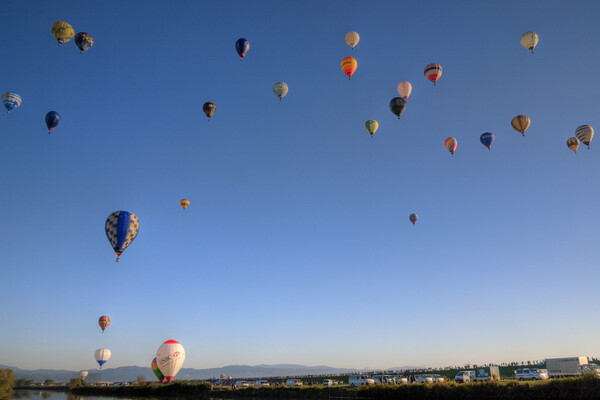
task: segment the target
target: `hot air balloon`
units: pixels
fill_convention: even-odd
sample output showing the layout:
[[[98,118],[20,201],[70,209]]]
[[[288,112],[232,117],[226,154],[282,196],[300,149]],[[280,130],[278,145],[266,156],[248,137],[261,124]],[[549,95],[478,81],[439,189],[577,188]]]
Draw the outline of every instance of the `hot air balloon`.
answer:
[[[53,129],[57,126],[60,121],[61,118],[59,114],[55,111],[49,111],[45,116],[45,122],[48,130],[48,134],[50,134]]]
[[[377,131],[378,127],[378,122],[375,120],[369,120],[365,122],[365,127],[368,133],[373,137],[373,134]]]
[[[288,87],[286,83],[284,82],[276,82],[273,87],[273,91],[275,94],[280,100],[281,101],[284,96],[288,93]]]
[[[523,34],[520,40],[521,45],[525,48],[529,50],[533,53],[539,39],[538,35],[534,32],[525,32],[527,33]]]
[[[530,118],[524,115],[518,115],[512,119],[511,124],[512,127],[523,135],[530,125]]]
[[[208,101],[210,102],[205,102],[203,106],[203,111],[207,117],[208,119],[209,122],[210,120],[210,118],[215,114],[216,110],[216,105],[212,102]]]
[[[489,149],[491,149],[491,145],[492,145],[495,139],[495,137],[493,133],[488,132],[481,134],[480,139],[481,143]]]
[[[434,85],[436,84],[437,80],[441,77],[442,73],[442,69],[441,65],[434,63],[427,65],[424,69],[424,73],[425,77],[434,83]]]
[[[445,146],[452,156],[457,147],[457,141],[454,137],[450,137],[445,140]]]
[[[59,46],[64,43],[70,41],[74,36],[75,32],[72,26],[66,22],[58,21],[53,24],[51,28],[52,34],[57,41]]]
[[[7,92],[2,95],[2,102],[8,112],[21,106],[22,102],[21,96],[16,93],[12,92]]]
[[[248,51],[249,51],[250,47],[249,41],[244,38],[241,38],[237,40],[235,44],[235,48],[237,52],[241,59],[242,61],[245,56]]]
[[[590,143],[592,140],[594,135],[594,131],[592,127],[589,125],[581,125],[583,126],[579,126],[576,130],[576,135],[575,135],[578,140],[590,148]]]
[[[408,99],[412,91],[412,85],[407,81],[403,81],[398,85],[397,90],[401,97],[405,99],[406,100]]]
[[[157,378],[160,382],[165,382],[165,378],[164,376],[158,367],[156,357],[152,360],[151,364],[151,368],[153,372]]]
[[[76,45],[80,50],[81,55],[85,50],[86,50],[93,46],[94,42],[94,41],[93,37],[89,34],[85,32],[79,32],[74,36],[74,41]]]
[[[353,75],[357,68],[357,60],[352,57],[347,57],[343,59],[341,63],[341,67],[344,73],[351,79],[352,74]]]
[[[105,230],[107,237],[113,248],[117,256],[117,263],[121,254],[131,243],[135,238],[139,230],[139,223],[137,217],[132,213],[125,211],[116,211],[109,215],[105,224]]]
[[[167,340],[159,348],[156,355],[157,365],[167,381],[167,382],[171,382],[183,365],[185,358],[185,351],[182,345],[175,340]]]
[[[96,350],[94,355],[96,360],[100,366],[100,370],[104,364],[108,361],[111,355],[111,351],[109,349],[105,348],[101,348],[101,349]]]
[[[185,199],[182,199],[180,202],[181,206],[184,210],[188,207],[190,203],[189,200]]]
[[[409,219],[412,224],[415,225],[418,219],[418,215],[414,213],[412,214],[410,214]]]
[[[358,33],[353,31],[349,32],[345,35],[345,41],[348,46],[349,46],[353,49],[358,43],[360,39],[360,37]]]
[[[79,372],[79,376],[83,381],[88,375],[88,371],[86,370],[82,370]]]
[[[100,317],[98,323],[103,332],[108,327],[110,323],[110,318],[107,316],[105,315]]]
[[[567,140],[567,147],[576,153],[578,149],[580,141],[576,137],[572,137]]]
[[[392,113],[394,113],[398,118],[399,119],[406,107],[406,102],[403,98],[399,97],[394,97],[390,102],[389,107]]]

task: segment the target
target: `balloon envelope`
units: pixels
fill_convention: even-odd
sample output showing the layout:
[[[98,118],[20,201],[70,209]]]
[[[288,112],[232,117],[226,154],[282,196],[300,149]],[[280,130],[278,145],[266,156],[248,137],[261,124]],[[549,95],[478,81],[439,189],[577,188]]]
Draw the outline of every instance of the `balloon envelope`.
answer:
[[[49,111],[45,116],[45,122],[49,133],[57,126],[60,121],[61,118],[59,114],[55,111]]]
[[[412,91],[412,85],[407,81],[403,81],[398,85],[397,90],[401,97],[405,99],[406,100],[408,99]]]
[[[86,370],[82,370],[79,372],[79,376],[83,381],[88,375],[88,371]]]
[[[410,214],[409,219],[412,224],[415,225],[418,219],[418,215],[414,213],[412,214]]]
[[[276,82],[273,87],[273,91],[277,97],[281,100],[288,92],[288,87],[286,83],[284,82]]]
[[[353,75],[357,68],[357,60],[352,57],[347,57],[343,59],[341,63],[341,67],[343,71],[349,78],[350,79],[352,75]]]
[[[427,65],[424,69],[424,76],[435,84],[442,74],[442,69],[441,65],[434,63]]]
[[[100,317],[98,323],[103,332],[108,327],[110,323],[110,318],[107,316],[105,315]]]
[[[60,45],[71,40],[74,36],[75,32],[72,26],[66,22],[62,21],[57,21],[52,25],[51,30],[53,37],[58,41],[58,45]]]
[[[578,149],[580,142],[576,137],[572,137],[567,140],[567,147],[576,153]]]
[[[111,351],[109,349],[105,348],[101,348],[101,349],[96,350],[94,355],[96,360],[100,366],[100,370],[104,364],[108,361],[111,355]]]
[[[2,102],[8,112],[21,106],[22,102],[22,100],[21,96],[16,93],[12,92],[7,92],[2,95]]]
[[[165,381],[165,377],[164,376],[158,367],[156,357],[152,360],[151,364],[151,368],[153,372],[157,378],[160,382],[164,382]]]
[[[578,140],[590,148],[590,145],[592,138],[593,140],[594,132],[593,128],[589,125],[581,125],[583,126],[579,126],[576,130],[576,135],[575,135]]]
[[[190,203],[189,200],[185,199],[183,199],[180,202],[180,204],[184,210],[185,209],[189,206]]]
[[[205,102],[203,105],[203,111],[209,120],[215,114],[216,110],[216,105],[212,102],[208,101],[210,102]]]
[[[167,340],[159,348],[157,352],[156,357],[158,367],[168,382],[171,382],[183,365],[185,358],[185,351],[182,345],[175,340]]]
[[[125,211],[116,211],[109,215],[105,223],[105,232],[107,237],[117,256],[116,262],[118,261],[121,254],[131,243],[135,238],[139,230],[139,223],[137,217],[132,213]]]
[[[244,38],[241,38],[237,40],[235,44],[235,48],[242,61],[245,56],[248,51],[249,51],[250,47],[249,41]]]
[[[457,141],[454,137],[450,137],[445,140],[445,146],[449,152],[453,155],[457,147]]]
[[[531,121],[529,117],[524,115],[518,115],[511,120],[511,126],[516,130],[522,134],[524,136],[525,131],[529,128]]]
[[[346,44],[353,48],[357,45],[360,39],[359,33],[352,31],[348,32],[345,36],[345,40]]]
[[[406,100],[400,97],[394,97],[390,102],[389,107],[392,113],[394,113],[398,118],[399,119],[406,107]]]
[[[378,127],[378,122],[375,120],[369,120],[365,122],[365,127],[368,133],[372,136],[377,131]]]
[[[495,137],[493,133],[488,132],[481,134],[480,139],[481,143],[489,149],[491,149],[491,145],[492,145],[495,139]]]
[[[538,33],[532,32],[531,31],[524,34],[523,34],[520,40],[521,45],[525,48],[529,50],[533,53],[534,49],[538,43],[539,38],[537,34]]]
[[[86,50],[93,46],[94,42],[94,41],[93,37],[89,34],[85,32],[79,32],[75,35],[74,39],[76,46],[80,49],[80,53],[82,53]]]

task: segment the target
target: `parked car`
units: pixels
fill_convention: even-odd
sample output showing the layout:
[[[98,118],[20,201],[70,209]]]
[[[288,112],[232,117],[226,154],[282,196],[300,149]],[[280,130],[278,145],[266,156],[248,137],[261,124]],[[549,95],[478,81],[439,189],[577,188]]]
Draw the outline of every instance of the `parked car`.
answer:
[[[270,386],[269,382],[266,380],[257,380],[254,382],[254,386],[261,387],[266,386]]]
[[[527,368],[525,369],[519,369],[515,371],[515,378],[521,381],[526,380],[542,380],[550,378],[546,369],[541,369]]]
[[[301,380],[299,379],[287,379],[285,383],[286,386],[302,386],[303,384]]]
[[[352,386],[372,385],[375,383],[373,379],[365,375],[350,375],[349,378],[349,385]]]
[[[422,383],[420,384],[427,383],[433,383],[433,379],[430,375],[424,374],[418,374],[414,375],[414,383]]]
[[[331,379],[324,379],[323,381],[323,385],[326,386],[332,386],[334,385],[334,381]]]
[[[392,378],[390,375],[373,375],[373,377],[372,377],[375,383],[376,384],[381,383],[386,384],[393,383]]]
[[[235,386],[236,388],[241,387],[249,387],[249,383],[247,381],[239,380],[235,382]]]

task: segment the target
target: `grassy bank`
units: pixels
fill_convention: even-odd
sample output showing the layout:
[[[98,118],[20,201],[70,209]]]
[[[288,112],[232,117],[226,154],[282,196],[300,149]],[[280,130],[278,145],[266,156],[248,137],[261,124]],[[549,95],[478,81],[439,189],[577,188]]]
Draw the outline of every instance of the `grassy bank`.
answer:
[[[398,399],[419,400],[423,399],[474,400],[495,399],[500,400],[535,400],[544,399],[569,400],[573,399],[586,400],[600,400],[600,378],[586,376],[579,378],[554,379],[546,381],[526,382],[511,381],[485,382],[466,384],[457,384],[452,382],[431,384],[378,385],[352,388],[348,387],[324,387],[320,386],[298,387],[269,387],[234,389],[212,389],[209,383],[174,382],[168,385],[152,384],[124,387],[93,387],[89,386],[73,388],[72,393],[81,395],[94,396],[133,397],[191,397],[236,399],[241,398],[315,399],[370,399],[377,400]]]

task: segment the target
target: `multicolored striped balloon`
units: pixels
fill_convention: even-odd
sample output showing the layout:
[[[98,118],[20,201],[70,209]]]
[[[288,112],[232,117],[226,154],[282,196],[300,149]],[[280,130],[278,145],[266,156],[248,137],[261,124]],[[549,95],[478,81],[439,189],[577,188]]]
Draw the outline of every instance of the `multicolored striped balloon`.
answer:
[[[537,34],[537,33],[531,31],[524,34],[523,34],[520,40],[521,45],[525,48],[529,50],[533,53],[534,52],[534,48],[537,46],[539,38]]]
[[[75,34],[74,30],[72,26],[66,22],[62,21],[57,21],[52,25],[51,30],[52,34],[57,41],[59,46],[64,43],[68,42],[73,38]]]
[[[107,219],[105,225],[105,233],[117,256],[117,263],[121,254],[131,243],[135,238],[139,230],[139,223],[137,217],[132,213],[125,211],[117,211],[110,214]]]
[[[378,122],[375,120],[369,120],[365,122],[365,127],[368,133],[373,137],[373,134],[377,131],[378,127]]]
[[[165,377],[162,373],[158,367],[156,357],[152,360],[151,364],[151,368],[153,372],[157,378],[160,382],[165,382]]]
[[[442,69],[441,65],[434,63],[427,65],[424,69],[424,73],[425,77],[434,83],[434,85],[436,84],[437,80],[441,77],[442,73]]]
[[[76,45],[80,50],[81,55],[85,50],[86,50],[93,46],[94,42],[94,41],[93,37],[89,34],[85,32],[79,32],[74,36],[74,41]]]
[[[576,137],[572,137],[567,140],[567,147],[576,153],[578,149],[580,142]]]
[[[453,155],[457,147],[457,141],[454,137],[450,137],[445,140],[445,146],[449,152]]]
[[[108,327],[110,323],[110,318],[107,316],[105,315],[100,317],[98,323],[103,332]]]
[[[512,119],[511,124],[512,127],[519,132],[524,136],[525,131],[529,128],[531,121],[529,117],[525,115],[518,115]]]
[[[352,57],[347,57],[343,59],[341,63],[341,67],[344,73],[351,79],[351,77],[355,72],[357,68],[357,60]]]
[[[273,91],[275,94],[280,100],[281,101],[284,96],[288,93],[288,87],[286,83],[284,82],[276,82],[273,87]]]
[[[21,106],[22,102],[22,100],[21,96],[16,93],[12,92],[7,92],[2,95],[2,102],[8,112]]]
[[[578,140],[590,148],[590,144],[592,140],[594,135],[594,131],[592,127],[589,125],[581,125],[583,126],[579,126],[576,130],[576,135],[575,135]]]

